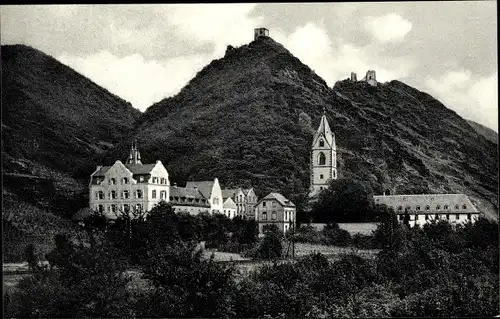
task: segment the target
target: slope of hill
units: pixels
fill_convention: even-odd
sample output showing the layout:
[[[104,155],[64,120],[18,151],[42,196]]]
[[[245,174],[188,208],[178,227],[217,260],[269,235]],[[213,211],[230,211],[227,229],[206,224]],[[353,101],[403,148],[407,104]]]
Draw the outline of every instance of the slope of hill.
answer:
[[[88,176],[90,159],[110,148],[130,132],[136,119],[140,116],[140,112],[125,101],[102,88],[83,76],[49,56],[33,48],[23,45],[6,45],[1,47],[2,69],[2,158],[3,174],[9,174],[8,183],[4,183],[4,196],[22,201],[27,200],[37,205],[48,200],[42,196],[30,196],[45,187],[38,184],[30,176],[41,177],[50,181],[62,203],[69,201],[82,202],[82,196],[85,192],[85,184],[74,178],[82,175]],[[20,194],[21,186],[27,183],[33,186],[33,192]]]
[[[471,120],[467,120],[468,124],[473,127],[476,131],[477,132],[496,144],[498,144],[498,133],[491,129],[478,123]]]
[[[218,177],[224,186],[241,185],[254,185],[261,196],[271,190],[280,191],[301,206],[309,184],[309,152],[313,133],[324,108],[337,139],[339,170],[340,176],[357,178],[369,183],[377,194],[386,189],[399,193],[414,192],[463,192],[470,195],[479,208],[496,217],[498,211],[497,176],[498,155],[496,145],[471,129],[468,123],[429,95],[396,81],[372,87],[363,82],[339,81],[332,90],[324,81],[281,45],[269,38],[264,37],[236,49],[229,47],[224,57],[213,61],[203,69],[174,97],[165,99],[151,106],[138,121],[136,132],[144,161],[162,160],[168,167],[173,182]],[[108,164],[127,155],[128,144],[121,144],[105,155]]]

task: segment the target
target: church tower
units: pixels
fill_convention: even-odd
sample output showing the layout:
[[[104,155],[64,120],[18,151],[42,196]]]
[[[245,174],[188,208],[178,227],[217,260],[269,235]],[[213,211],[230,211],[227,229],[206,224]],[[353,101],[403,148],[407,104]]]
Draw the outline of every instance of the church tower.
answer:
[[[134,139],[130,152],[129,157],[127,160],[127,164],[142,164],[139,151],[137,147],[137,144],[135,140]]]
[[[321,118],[319,127],[314,136],[312,146],[310,162],[310,170],[311,174],[310,179],[310,197],[316,196],[324,189],[328,187],[328,181],[331,179],[337,179],[336,145],[335,140],[335,136],[331,130],[324,110],[324,112]]]

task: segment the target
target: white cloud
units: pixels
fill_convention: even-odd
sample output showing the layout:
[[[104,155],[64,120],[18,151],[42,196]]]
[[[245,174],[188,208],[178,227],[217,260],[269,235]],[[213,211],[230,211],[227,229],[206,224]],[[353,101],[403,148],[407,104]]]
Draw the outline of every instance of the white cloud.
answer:
[[[475,76],[468,70],[457,70],[451,71],[437,78],[433,77],[427,77],[425,83],[429,90],[448,107],[456,111],[460,116],[477,122],[488,127],[498,131],[498,71],[487,77],[481,77]]]
[[[369,17],[365,18],[364,26],[366,30],[372,34],[378,41],[383,42],[391,42],[403,40],[407,33],[411,31],[412,27],[412,23],[404,18],[397,14],[392,13],[383,16],[375,17]]]
[[[169,9],[166,13],[169,22],[175,27],[174,31],[185,36],[201,42],[235,46],[247,43],[251,41],[253,36],[253,29],[257,27],[262,20],[262,17],[249,17],[249,13],[255,8],[257,4],[243,4],[196,4],[170,5]]]
[[[209,62],[212,57],[208,55],[194,55],[163,60],[146,60],[139,53],[119,58],[106,50],[99,53],[85,57],[81,57],[65,54],[57,57],[58,60],[74,69],[115,94],[131,102],[133,106],[143,111],[152,104],[164,98],[175,94],[205,65]]]
[[[288,50],[305,64],[309,66],[331,86],[337,81],[349,77],[351,71],[359,72],[358,79],[362,79],[366,71],[371,70],[376,70],[377,78],[380,82],[406,77],[413,71],[416,66],[413,60],[407,57],[402,58],[396,57],[386,56],[382,58],[374,54],[377,49],[376,45],[372,44],[365,46],[358,46],[348,43],[343,43],[337,39],[336,40],[341,43],[336,46],[322,25],[311,21],[302,26],[296,28],[292,34],[288,35],[284,34],[282,30],[273,30],[271,37],[285,46]]]

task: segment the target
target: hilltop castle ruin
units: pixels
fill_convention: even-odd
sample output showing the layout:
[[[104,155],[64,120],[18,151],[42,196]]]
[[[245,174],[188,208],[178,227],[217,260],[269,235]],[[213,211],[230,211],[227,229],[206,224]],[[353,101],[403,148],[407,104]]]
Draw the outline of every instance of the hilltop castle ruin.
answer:
[[[374,70],[368,70],[365,76],[361,81],[366,82],[372,86],[377,86],[376,73]],[[355,72],[351,72],[350,80],[353,82],[357,82],[357,75]]]

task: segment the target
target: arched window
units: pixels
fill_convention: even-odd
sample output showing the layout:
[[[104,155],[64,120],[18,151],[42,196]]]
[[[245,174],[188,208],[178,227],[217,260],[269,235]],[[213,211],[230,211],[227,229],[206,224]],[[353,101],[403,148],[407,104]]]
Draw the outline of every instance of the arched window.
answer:
[[[462,209],[467,209],[467,206],[464,204],[462,207]]]
[[[457,205],[459,204],[455,205],[455,209],[458,210],[459,209],[459,205]]]
[[[124,177],[122,181],[123,184],[128,184],[129,182],[127,177]]]
[[[416,210],[420,211],[419,210],[421,209],[420,206],[416,206]]]
[[[104,198],[104,192],[102,191],[98,191],[98,199],[103,200]]]
[[[122,196],[124,199],[128,199],[129,197],[129,192],[128,190],[124,190],[122,194]]]
[[[318,164],[321,165],[325,165],[326,163],[326,158],[323,152],[320,152],[318,158]]]
[[[440,210],[441,209],[440,205],[437,205],[436,208],[436,210]]]
[[[111,199],[116,199],[116,191],[112,190],[114,191],[111,191]]]
[[[109,181],[109,184],[114,185],[116,184],[116,182],[115,178],[111,178]]]
[[[425,208],[426,210],[430,210],[430,206],[428,204]]]
[[[322,147],[324,146],[324,141],[321,139],[319,142],[319,146]]]
[[[444,209],[447,210],[449,209],[449,206],[448,205],[444,205]]]

